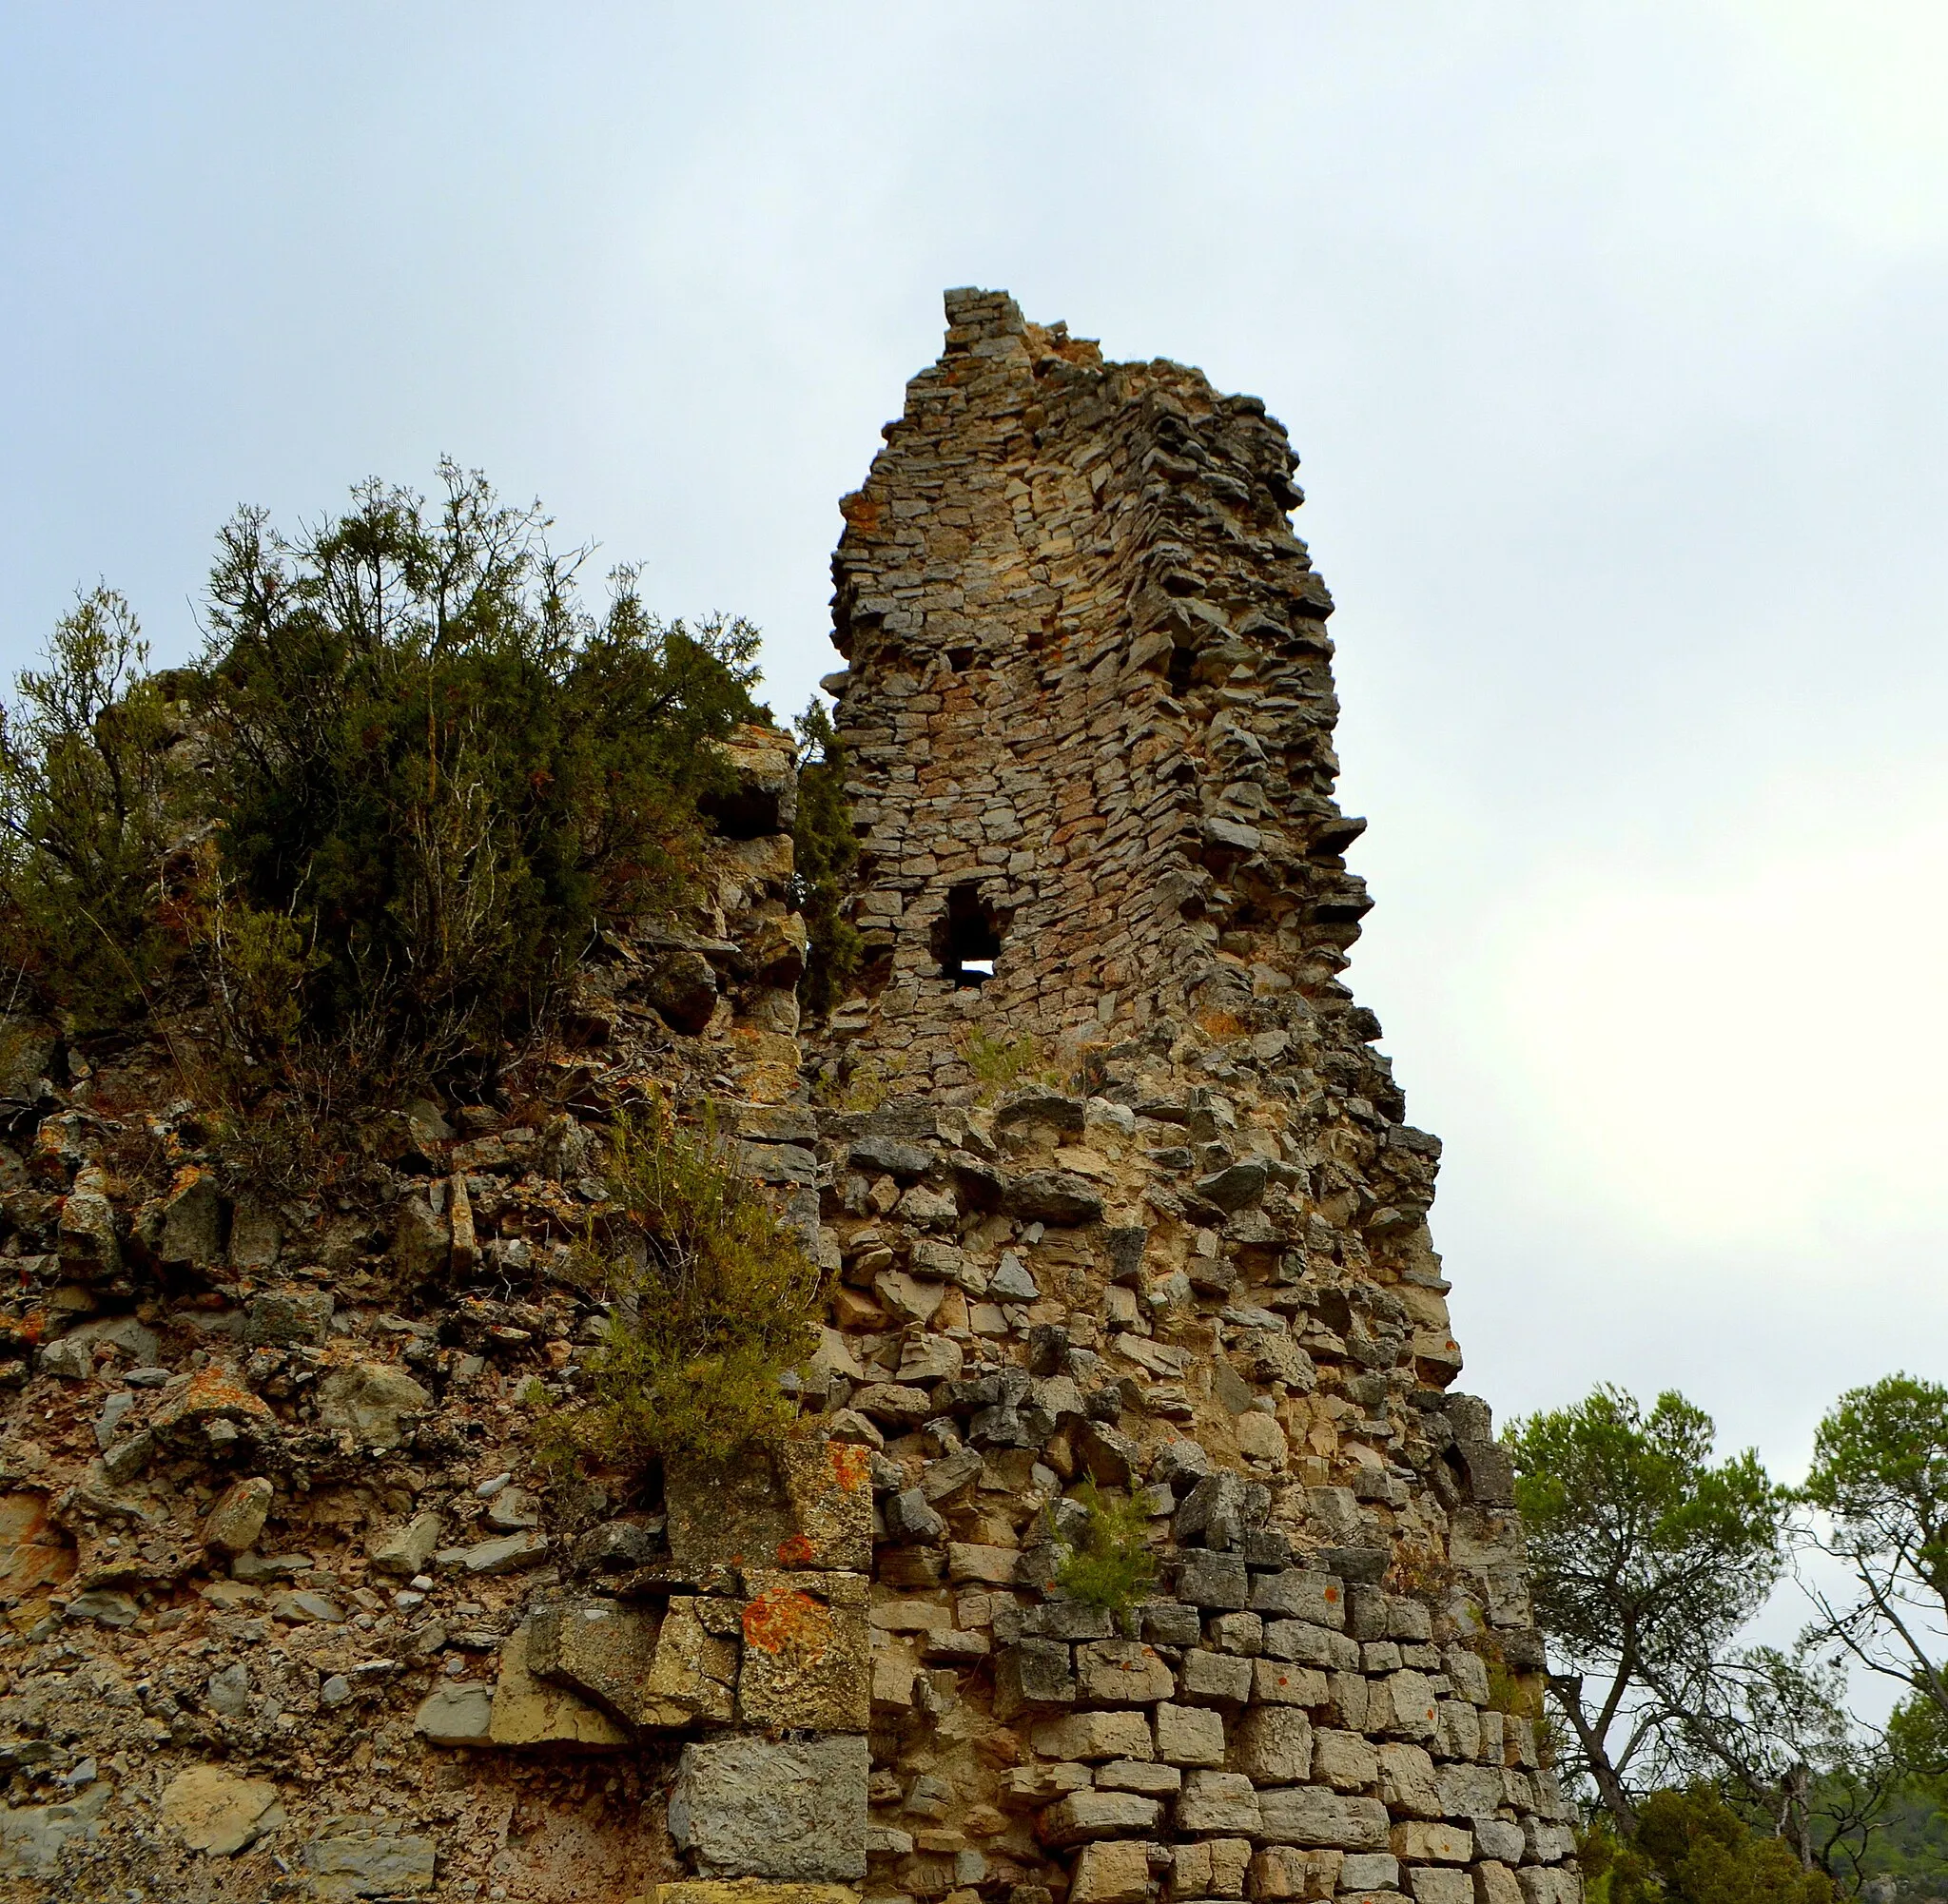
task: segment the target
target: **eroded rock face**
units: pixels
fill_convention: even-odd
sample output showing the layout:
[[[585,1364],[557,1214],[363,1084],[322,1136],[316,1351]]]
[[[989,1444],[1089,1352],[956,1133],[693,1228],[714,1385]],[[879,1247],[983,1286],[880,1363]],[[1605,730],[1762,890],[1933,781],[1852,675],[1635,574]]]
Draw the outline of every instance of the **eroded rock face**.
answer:
[[[360,1114],[328,1188],[236,1180],[160,1039],[91,1052],[33,1029],[31,1114],[0,1136],[10,1301],[0,1305],[0,1869],[36,1896],[653,1898],[657,1904],[1032,1904],[1356,1897],[1432,1904],[1574,1904],[1580,1894],[1560,1793],[1508,1690],[1539,1666],[1509,1469],[1484,1404],[1465,1396],[1428,1225],[1439,1145],[1415,1129],[1340,975],[1367,902],[1342,856],[1361,826],[1334,806],[1329,597],[1287,522],[1292,457],[1276,423],[1178,364],[1116,365],[995,294],[965,292],[847,518],[835,567],[836,694],[863,852],[849,903],[867,956],[858,987],[823,1023],[802,1024],[794,990],[808,945],[790,875],[794,769],[784,735],[740,729],[694,904],[592,946],[554,1028],[479,1101],[411,1101]],[[583,1395],[608,1313],[583,1251],[626,1234],[603,1177],[607,1121],[654,1091],[697,1121],[831,1275],[816,1352],[787,1379],[799,1431],[725,1470],[544,1467],[535,1424]],[[1115,1614],[1062,1591],[1063,1551],[1087,1536],[1086,1486],[1130,1517],[1155,1577]]]

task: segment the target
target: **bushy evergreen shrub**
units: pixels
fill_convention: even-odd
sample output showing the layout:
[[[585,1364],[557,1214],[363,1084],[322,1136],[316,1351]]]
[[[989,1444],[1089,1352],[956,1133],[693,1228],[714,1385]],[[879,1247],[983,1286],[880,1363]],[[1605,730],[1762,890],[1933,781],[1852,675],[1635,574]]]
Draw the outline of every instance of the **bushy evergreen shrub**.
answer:
[[[823,1275],[753,1184],[731,1170],[711,1129],[687,1130],[659,1100],[613,1126],[607,1170],[609,1191],[621,1212],[609,1236],[586,1251],[590,1277],[613,1310],[600,1343],[586,1358],[594,1393],[586,1403],[544,1416],[539,1428],[543,1449],[558,1463],[590,1459],[634,1473],[674,1454],[719,1464],[787,1431],[797,1411],[778,1378],[812,1353],[825,1291]]]
[[[743,622],[663,625],[643,609],[633,570],[616,570],[603,612],[584,608],[575,582],[583,554],[555,555],[539,509],[503,506],[481,477],[444,464],[437,501],[371,481],[339,518],[289,540],[246,510],[223,530],[207,606],[208,641],[197,668],[153,676],[127,604],[99,590],[57,628],[47,669],[25,673],[0,746],[0,814],[9,835],[0,885],[10,952],[43,1001],[93,1023],[133,1014],[150,987],[194,965],[239,1047],[261,1059],[300,1039],[334,1042],[366,1061],[438,1072],[537,1019],[561,977],[602,925],[668,907],[685,898],[701,838],[697,801],[729,782],[717,741],[763,711],[751,701],[757,632]]]

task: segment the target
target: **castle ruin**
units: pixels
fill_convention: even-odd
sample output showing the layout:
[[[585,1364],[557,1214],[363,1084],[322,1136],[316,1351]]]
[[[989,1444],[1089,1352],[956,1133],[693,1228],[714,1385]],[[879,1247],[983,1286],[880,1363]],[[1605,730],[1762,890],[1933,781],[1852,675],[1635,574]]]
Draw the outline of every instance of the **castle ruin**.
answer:
[[[170,1195],[124,1210],[103,1155],[112,1065],[43,1080],[31,1140],[0,1156],[10,1254],[59,1310],[0,1433],[0,1762],[15,1780],[0,1817],[0,1894],[209,1898],[656,1899],[656,1904],[1169,1904],[1343,1898],[1364,1904],[1581,1904],[1568,1810],[1537,1744],[1541,1668],[1509,1465],[1483,1403],[1466,1396],[1428,1220],[1440,1146],[1417,1129],[1342,975],[1370,899],[1343,858],[1363,825],[1336,807],[1330,597],[1290,525],[1295,460],[1279,423],[1177,363],[1117,364],[995,292],[949,292],[945,353],[910,382],[834,555],[834,694],[862,853],[850,899],[861,970],[828,1020],[799,1023],[804,929],[789,902],[791,766],[780,737],[751,729],[734,751],[744,788],[695,930],[620,947],[586,974],[551,1117],[421,1106],[393,1120],[385,1210],[260,1206],[198,1165],[189,1119]],[[551,1501],[526,1469],[519,1398],[570,1370],[591,1319],[559,1275],[588,1186],[589,1130],[647,1076],[713,1108],[741,1168],[767,1184],[833,1279],[820,1352],[794,1376],[804,1432],[731,1477],[671,1467],[659,1512],[603,1495]],[[1095,1516],[1145,1531],[1156,1578],[1128,1608],[1091,1605],[1057,1580]],[[153,1260],[198,1294],[138,1303],[128,1266]],[[445,1278],[438,1314],[392,1307]]]

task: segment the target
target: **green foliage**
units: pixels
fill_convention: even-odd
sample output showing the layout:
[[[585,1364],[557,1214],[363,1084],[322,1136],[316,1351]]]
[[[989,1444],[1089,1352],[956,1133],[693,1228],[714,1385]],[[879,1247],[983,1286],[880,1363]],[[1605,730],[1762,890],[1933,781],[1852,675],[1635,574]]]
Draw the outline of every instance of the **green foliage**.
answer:
[[[796,723],[798,779],[796,819],[793,826],[795,900],[805,919],[808,939],[807,968],[801,989],[806,1009],[816,1015],[826,1015],[844,996],[860,961],[861,938],[843,909],[847,881],[858,859],[858,841],[845,796],[846,755],[827,710],[815,698]]]
[[[166,979],[182,950],[182,934],[171,929],[164,869],[185,806],[189,778],[171,749],[181,732],[127,600],[99,586],[55,625],[45,667],[19,674],[14,704],[0,716],[0,934],[8,962],[42,1000],[65,1005],[85,1033],[139,1010],[146,987]]]
[[[593,1265],[614,1309],[600,1346],[587,1358],[594,1394],[587,1404],[545,1417],[540,1427],[544,1447],[561,1461],[589,1458],[636,1472],[672,1454],[720,1464],[788,1430],[797,1412],[778,1378],[812,1352],[824,1278],[754,1186],[730,1170],[710,1130],[687,1131],[659,1101],[638,1117],[621,1118],[612,1130],[607,1182],[621,1213],[609,1261]]]
[[[1804,1871],[1789,1846],[1781,1838],[1756,1834],[1723,1798],[1706,1787],[1653,1792],[1641,1802],[1635,1833],[1621,1840],[1606,1828],[1591,1833],[1581,1847],[1590,1904],[1830,1904],[1836,1894],[1824,1874]]]
[[[1667,1779],[1707,1765],[1754,1789],[1782,1772],[1772,1719],[1788,1709],[1796,1726],[1803,1719],[1802,1674],[1775,1685],[1770,1657],[1731,1652],[1730,1641],[1759,1608],[1781,1575],[1791,1496],[1770,1481],[1753,1451],[1713,1463],[1713,1424],[1675,1391],[1662,1394],[1648,1414],[1624,1390],[1601,1386],[1579,1405],[1513,1423],[1506,1434],[1517,1471],[1516,1498],[1527,1523],[1536,1614],[1563,1662],[1575,1668],[1549,1681],[1605,1807],[1621,1828],[1629,1827],[1632,1760],[1642,1754]],[[1592,1667],[1607,1676],[1607,1685],[1587,1700],[1583,1671]]]
[[[717,743],[751,716],[756,632],[743,622],[665,626],[644,612],[633,570],[617,570],[599,616],[580,604],[578,557],[552,554],[539,509],[504,507],[480,476],[443,464],[438,500],[373,481],[356,490],[349,512],[291,541],[249,510],[221,532],[200,667],[153,677],[127,605],[99,589],[55,629],[48,668],[24,673],[0,743],[0,819],[8,835],[0,895],[17,962],[44,1002],[101,1024],[134,1014],[157,981],[196,965],[237,1048],[260,1060],[301,1039],[341,1053],[341,1068],[437,1070],[476,1056],[543,1014],[555,984],[602,925],[665,909],[685,898],[701,837],[697,802],[730,782]]]
[[[1147,1542],[1149,1519],[1138,1500],[1105,1498],[1092,1482],[1083,1484],[1077,1496],[1086,1514],[1076,1541],[1062,1544],[1054,1578],[1056,1585],[1073,1601],[1120,1616],[1126,1614],[1147,1596],[1156,1580],[1157,1563]]]
[[[1042,1062],[1041,1046],[1034,1034],[1024,1034],[1014,1039],[998,1039],[976,1029],[967,1035],[964,1047],[964,1059],[979,1083],[993,1089],[1004,1089],[1036,1073]]]
[[[1871,1670],[1904,1681],[1938,1709],[1931,1725],[1948,1725],[1948,1666],[1932,1655],[1948,1612],[1948,1388],[1900,1373],[1843,1394],[1820,1426],[1802,1498],[1823,1517],[1818,1544],[1850,1569],[1858,1588],[1851,1605],[1838,1606],[1820,1595],[1823,1633]],[[1921,1723],[1919,1713],[1909,1713],[1910,1734]]]
[[[600,923],[660,908],[681,897],[698,838],[697,799],[725,786],[729,769],[712,745],[750,715],[756,633],[744,624],[665,628],[643,611],[631,570],[614,572],[608,610],[598,618],[579,606],[575,561],[552,554],[539,510],[501,506],[482,478],[444,464],[438,507],[405,490],[366,483],[340,520],[291,543],[248,511],[222,532],[200,708],[209,731],[225,875],[246,906],[293,919],[316,962],[305,984],[306,1020],[326,1035],[364,1022],[381,1040],[456,1054],[531,1019]]]
[[[1721,1644],[1749,1619],[1781,1575],[1789,1495],[1769,1480],[1754,1450],[1712,1464],[1713,1426],[1708,1416],[1673,1391],[1661,1395],[1647,1416],[1626,1391],[1605,1385],[1576,1406],[1513,1423],[1506,1435],[1518,1471],[1516,1496],[1528,1528],[1537,1611],[1543,1629],[1578,1660],[1646,1659],[1681,1641],[1686,1649]]]
[[[1830,1516],[1841,1541],[1848,1549],[1872,1554],[1899,1549],[1912,1572],[1938,1600],[1948,1603],[1948,1388],[1898,1373],[1844,1394],[1823,1419],[1816,1435],[1814,1458],[1803,1490],[1806,1500]]]

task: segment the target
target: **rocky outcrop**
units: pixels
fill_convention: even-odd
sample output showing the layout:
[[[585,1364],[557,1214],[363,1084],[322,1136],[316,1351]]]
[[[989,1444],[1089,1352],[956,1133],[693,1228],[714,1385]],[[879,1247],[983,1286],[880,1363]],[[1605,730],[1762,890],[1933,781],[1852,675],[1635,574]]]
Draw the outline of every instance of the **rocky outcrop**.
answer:
[[[345,1156],[246,1166],[184,1088],[166,1042],[97,1045],[13,1025],[0,1169],[7,1306],[0,1322],[0,1896],[653,1898],[660,1904],[1178,1904],[1208,1898],[1568,1904],[1581,1897],[1565,1807],[1532,1725],[1539,1664],[1509,1470],[1483,1404],[1465,1396],[1427,1219],[1440,1147],[1415,1129],[1341,973],[1368,900],[1342,855],[1361,826],[1334,804],[1331,600],[1289,525],[1294,460],[1277,423],[1178,364],[1118,365],[991,293],[951,292],[945,353],[910,385],[835,555],[836,703],[864,853],[850,900],[866,966],[828,1020],[799,1023],[807,929],[791,903],[792,766],[782,735],[742,731],[699,904],[594,947],[555,1031],[473,1101],[415,1101],[361,1117]],[[530,1426],[577,1395],[606,1312],[576,1249],[604,1232],[603,1126],[653,1089],[709,1125],[831,1277],[819,1350],[788,1378],[799,1431],[726,1475],[672,1462],[649,1478],[543,1469]],[[1060,1583],[1095,1503],[1112,1504],[1155,1564],[1151,1585],[1120,1609],[1085,1603]]]

